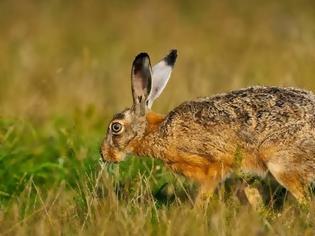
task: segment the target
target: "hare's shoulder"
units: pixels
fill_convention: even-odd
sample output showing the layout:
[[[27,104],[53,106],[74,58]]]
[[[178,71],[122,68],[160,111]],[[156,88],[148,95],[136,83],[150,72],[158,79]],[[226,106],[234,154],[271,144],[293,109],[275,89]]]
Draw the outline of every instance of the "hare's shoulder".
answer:
[[[235,122],[245,124],[254,120],[262,120],[266,121],[271,120],[282,120],[282,116],[289,119],[299,119],[306,114],[310,114],[312,117],[315,113],[315,95],[311,92],[300,89],[294,88],[268,87],[250,87],[243,89],[237,90],[209,97],[198,98],[194,100],[185,102],[174,109],[168,114],[165,120],[165,125],[180,122],[187,122],[192,121],[204,124],[220,124],[233,123]]]

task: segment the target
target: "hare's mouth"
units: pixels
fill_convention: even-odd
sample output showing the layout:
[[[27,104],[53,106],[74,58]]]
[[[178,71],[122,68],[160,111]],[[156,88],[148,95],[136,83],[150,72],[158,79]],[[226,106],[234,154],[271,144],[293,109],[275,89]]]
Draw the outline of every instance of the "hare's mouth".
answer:
[[[101,161],[99,162],[108,163],[112,163],[116,164],[122,161],[122,160],[113,159],[109,158],[105,158],[101,157],[99,160]]]
[[[118,163],[124,160],[126,156],[126,155],[124,152],[120,151],[117,149],[110,147],[106,145],[102,145],[104,146],[101,146],[100,151],[101,158],[104,163]]]
[[[108,159],[101,157],[99,159],[99,163],[102,164],[110,164],[111,163],[116,164],[120,162],[121,161]]]

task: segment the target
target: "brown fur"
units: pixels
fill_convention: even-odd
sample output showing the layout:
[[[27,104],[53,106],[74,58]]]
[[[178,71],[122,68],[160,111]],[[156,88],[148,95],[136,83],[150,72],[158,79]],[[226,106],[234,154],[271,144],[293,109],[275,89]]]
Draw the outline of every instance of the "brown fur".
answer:
[[[262,87],[254,87],[206,98],[202,98],[184,103],[173,110],[165,117],[149,111],[144,119],[134,116],[131,110],[124,111],[124,123],[134,131],[119,137],[112,137],[116,143],[122,143],[119,148],[140,156],[149,156],[163,160],[171,169],[197,181],[201,184],[200,197],[212,194],[217,184],[224,179],[231,173],[238,170],[264,176],[269,171],[278,182],[288,189],[300,202],[305,202],[308,197],[306,189],[308,184],[315,179],[315,97],[312,93],[301,90],[290,88]],[[104,146],[108,146],[108,142],[104,142]],[[110,146],[115,149],[119,147]]]
[[[151,111],[146,114],[146,119],[148,123],[147,127],[147,131],[148,133],[152,132],[157,129],[160,124],[164,121],[165,117],[165,116],[162,115]]]

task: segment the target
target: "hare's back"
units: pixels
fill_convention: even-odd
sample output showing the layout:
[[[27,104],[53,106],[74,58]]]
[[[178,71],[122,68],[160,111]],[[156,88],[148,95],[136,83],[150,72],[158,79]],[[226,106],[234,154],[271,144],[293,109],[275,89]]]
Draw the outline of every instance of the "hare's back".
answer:
[[[291,123],[302,122],[306,122],[315,128],[315,95],[311,92],[294,88],[266,87],[251,87],[244,89],[238,90],[210,97],[201,98],[183,103],[170,112],[165,121],[165,127],[179,124],[189,126],[190,123],[197,123],[206,128],[221,125],[248,128],[254,129],[260,133],[267,130],[278,129]]]

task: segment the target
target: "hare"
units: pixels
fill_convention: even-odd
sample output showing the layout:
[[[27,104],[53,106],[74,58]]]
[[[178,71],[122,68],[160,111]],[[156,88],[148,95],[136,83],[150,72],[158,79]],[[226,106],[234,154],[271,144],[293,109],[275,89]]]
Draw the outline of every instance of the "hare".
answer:
[[[232,173],[238,171],[263,176],[269,173],[301,203],[309,202],[308,185],[315,179],[315,95],[310,92],[294,88],[266,87],[253,87],[184,102],[164,116],[151,111],[152,104],[159,96],[165,87],[169,79],[177,57],[177,51],[172,49],[167,56],[151,68],[150,59],[147,53],[141,53],[135,57],[132,65],[131,76],[133,103],[131,107],[115,115],[109,125],[106,136],[101,146],[101,154],[104,161],[121,162],[127,154],[152,157],[163,160],[171,169],[197,181],[201,185],[199,197],[211,196],[217,185]]]

